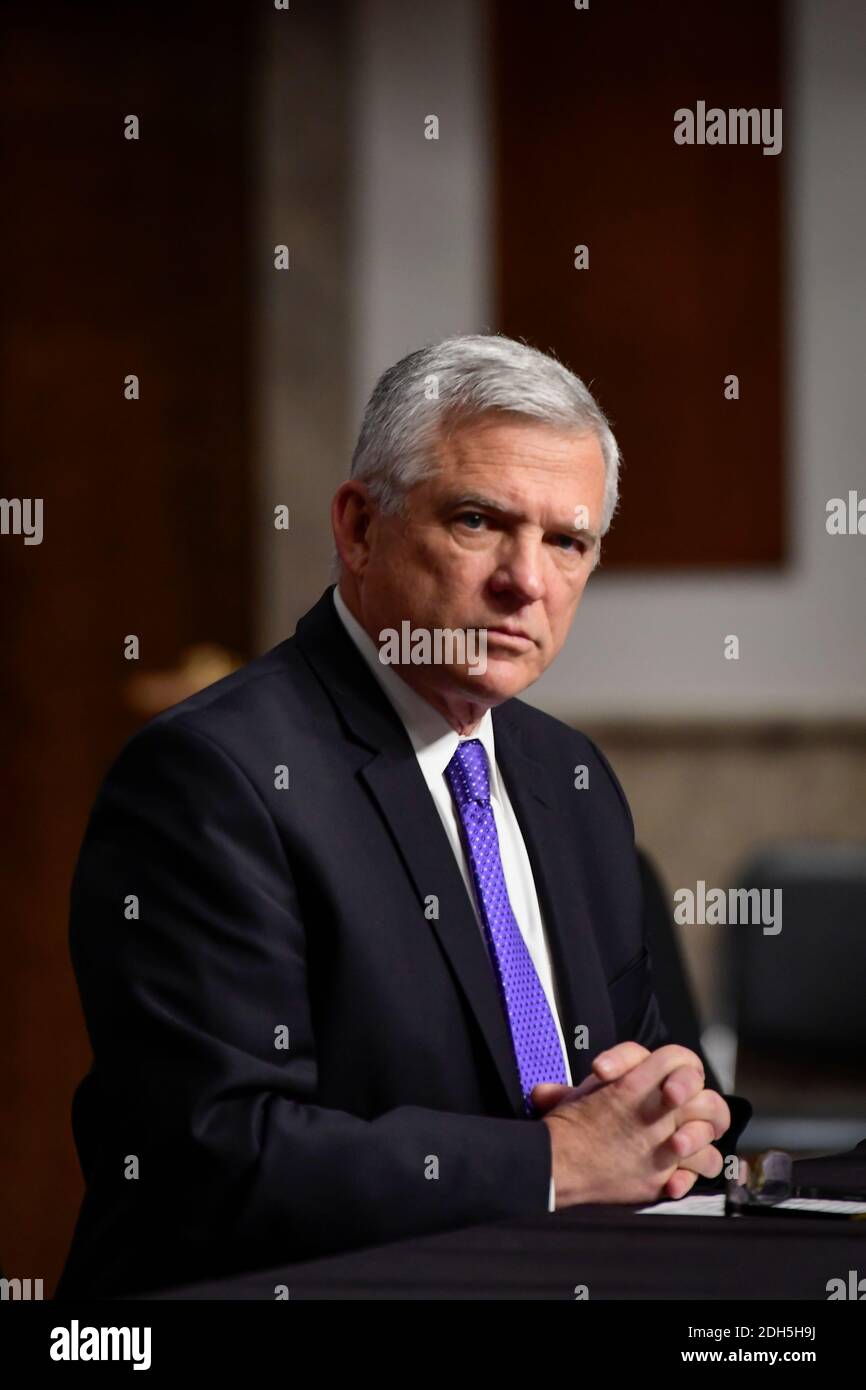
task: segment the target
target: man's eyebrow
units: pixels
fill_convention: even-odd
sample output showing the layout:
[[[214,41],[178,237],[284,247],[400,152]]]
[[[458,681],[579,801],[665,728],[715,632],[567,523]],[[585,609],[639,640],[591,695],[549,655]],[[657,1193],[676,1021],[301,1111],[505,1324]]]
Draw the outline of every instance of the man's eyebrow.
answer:
[[[491,512],[504,518],[519,519],[521,515],[502,503],[478,493],[465,493],[445,501],[448,510],[460,508],[474,508]],[[599,539],[598,534],[589,528],[578,528],[568,521],[562,521],[547,529],[583,539],[594,546]]]

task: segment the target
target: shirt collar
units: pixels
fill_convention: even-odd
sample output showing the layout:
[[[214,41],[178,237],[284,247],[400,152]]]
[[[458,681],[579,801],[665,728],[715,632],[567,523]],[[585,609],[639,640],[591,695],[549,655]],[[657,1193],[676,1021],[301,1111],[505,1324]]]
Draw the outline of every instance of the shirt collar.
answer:
[[[494,733],[491,709],[486,710],[474,732],[465,738],[457,733],[442,714],[401,678],[395,668],[380,661],[377,645],[349,610],[337,586],[332,589],[334,605],[344,627],[404,725],[422,769],[427,774],[441,778],[454,755],[459,743],[467,738],[480,740],[486,750],[492,798],[502,799],[496,762]]]

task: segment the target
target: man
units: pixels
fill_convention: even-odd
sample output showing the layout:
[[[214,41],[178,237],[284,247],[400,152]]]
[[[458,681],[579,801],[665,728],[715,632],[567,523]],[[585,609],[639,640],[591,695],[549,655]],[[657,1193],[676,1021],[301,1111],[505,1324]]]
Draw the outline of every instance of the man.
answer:
[[[74,1100],[74,1131],[88,1188],[59,1295],[129,1293],[582,1202],[643,1202],[684,1195],[698,1177],[715,1178],[745,1122],[705,1080],[702,1058],[668,1038],[650,981],[632,817],[616,776],[590,739],[516,699],[559,653],[617,504],[618,449],[603,414],[581,382],[556,361],[500,336],[453,338],[409,356],[384,374],[368,405],[351,472],[331,505],[340,575],[285,643],[151,722],[125,747],[98,796],[72,887],[71,945],[95,1059]],[[392,639],[406,624],[417,662]]]

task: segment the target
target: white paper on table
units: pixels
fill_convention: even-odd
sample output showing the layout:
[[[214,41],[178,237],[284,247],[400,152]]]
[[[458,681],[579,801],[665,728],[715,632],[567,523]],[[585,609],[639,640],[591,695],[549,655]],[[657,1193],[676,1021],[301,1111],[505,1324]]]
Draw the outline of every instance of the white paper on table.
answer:
[[[639,1210],[637,1214],[680,1215],[687,1216],[724,1216],[725,1198],[723,1194],[694,1195],[659,1203]],[[791,1198],[773,1205],[781,1209],[850,1214],[866,1213],[866,1202],[827,1199]]]

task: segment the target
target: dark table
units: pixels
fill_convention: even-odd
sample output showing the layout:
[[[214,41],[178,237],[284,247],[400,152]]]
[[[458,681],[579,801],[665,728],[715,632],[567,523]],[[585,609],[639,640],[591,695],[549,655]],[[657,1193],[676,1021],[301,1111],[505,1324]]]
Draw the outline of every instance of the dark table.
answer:
[[[866,1221],[837,1221],[796,1214],[783,1218],[732,1218],[642,1215],[632,1206],[577,1206],[553,1214],[468,1228],[148,1295],[169,1300],[275,1300],[275,1285],[286,1285],[290,1299],[461,1299],[576,1299],[575,1288],[585,1284],[590,1299],[760,1300],[787,1299],[827,1300],[827,1280],[847,1277],[851,1269],[866,1278]],[[866,1195],[866,1144],[846,1154],[795,1162],[795,1181],[802,1186],[818,1185],[829,1195]]]

